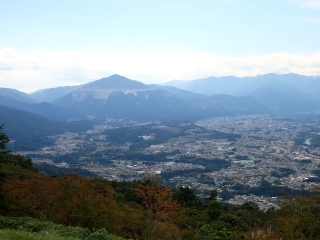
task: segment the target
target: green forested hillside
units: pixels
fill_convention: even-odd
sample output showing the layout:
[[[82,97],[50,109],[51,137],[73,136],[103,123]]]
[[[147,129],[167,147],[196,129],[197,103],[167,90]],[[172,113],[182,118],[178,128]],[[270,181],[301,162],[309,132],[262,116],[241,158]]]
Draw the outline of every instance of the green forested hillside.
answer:
[[[63,133],[67,131],[74,132],[72,131],[78,132],[85,131],[92,127],[92,123],[85,121],[61,122],[52,120],[27,112],[11,108],[0,106],[0,123],[4,123],[3,129],[10,138],[10,139],[15,141],[14,145],[15,151],[23,151],[30,150],[28,151],[36,150],[47,145],[51,145],[54,141],[47,136]]]

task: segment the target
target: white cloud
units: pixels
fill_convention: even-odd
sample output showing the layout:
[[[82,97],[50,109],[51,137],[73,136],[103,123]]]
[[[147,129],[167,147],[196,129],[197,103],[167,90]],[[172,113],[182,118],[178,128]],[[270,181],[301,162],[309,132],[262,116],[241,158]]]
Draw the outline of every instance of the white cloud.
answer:
[[[10,48],[4,48],[0,50],[0,87],[6,87],[13,88],[28,92],[43,88],[78,84],[105,77],[115,73],[137,80],[147,83],[157,83],[177,79],[181,80],[202,78],[212,76],[224,76],[228,75],[243,76],[254,76],[259,74],[272,73],[277,73],[281,74],[290,73],[295,73],[305,75],[320,75],[320,52],[305,56],[286,53],[279,53],[264,55],[254,55],[241,58],[228,58],[212,53],[179,53],[171,51],[165,51],[154,54],[103,54],[89,53],[77,51],[49,52],[34,51],[26,54],[21,54]]]
[[[318,0],[296,0],[295,2],[301,6],[304,7],[313,8],[320,9],[320,1]]]
[[[293,20],[297,21],[301,21],[313,23],[320,23],[320,18],[296,18]]]

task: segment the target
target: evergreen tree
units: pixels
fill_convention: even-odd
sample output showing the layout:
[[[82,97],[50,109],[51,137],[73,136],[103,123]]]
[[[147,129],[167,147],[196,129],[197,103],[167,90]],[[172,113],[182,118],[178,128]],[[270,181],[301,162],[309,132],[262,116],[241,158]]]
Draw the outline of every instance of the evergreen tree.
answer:
[[[3,132],[3,124],[1,124],[0,127],[0,191],[2,188],[2,184],[4,179],[6,175],[5,164],[8,160],[9,158],[10,152],[6,147],[6,145],[10,140],[7,135]],[[6,212],[6,210],[10,208],[6,201],[5,202],[1,193],[0,196],[0,214],[2,214]]]
[[[8,202],[4,200],[4,196],[2,192],[3,184],[4,183],[6,178],[10,176],[16,175],[19,176],[21,170],[26,169],[30,170],[34,172],[38,172],[36,168],[32,166],[32,160],[21,155],[17,155],[11,154],[11,151],[7,149],[6,145],[10,140],[8,136],[3,132],[3,124],[1,124],[0,127],[0,193],[0,214],[4,214],[11,210],[13,208],[12,207]]]
[[[6,147],[7,144],[10,140],[7,135],[3,132],[3,124],[1,124],[0,127],[0,163],[5,161],[5,159],[9,156],[7,155],[11,152]]]

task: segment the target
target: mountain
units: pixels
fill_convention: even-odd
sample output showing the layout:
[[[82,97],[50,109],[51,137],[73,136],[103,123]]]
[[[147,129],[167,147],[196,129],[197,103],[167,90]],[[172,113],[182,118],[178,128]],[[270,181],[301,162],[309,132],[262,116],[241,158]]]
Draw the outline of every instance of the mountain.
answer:
[[[202,99],[207,98],[207,96],[203,94],[193,93],[195,92],[180,89],[176,87],[170,86],[165,86],[154,84],[150,84],[147,86],[154,88],[154,89],[163,90],[167,91],[176,96],[182,99]]]
[[[320,77],[312,77],[302,76],[295,74],[278,75],[274,74],[267,74],[265,75],[257,76],[256,81],[246,88],[248,90],[242,94],[254,97],[257,101],[274,110],[274,112],[279,114],[284,113],[302,112],[311,111],[320,111]]]
[[[218,94],[213,96],[209,97],[207,101],[209,102],[207,105],[209,109],[214,110],[218,110],[221,112],[228,112],[236,114],[251,114],[270,113],[270,109],[263,104],[258,102],[255,98],[248,96],[242,96],[238,97],[225,94]]]
[[[31,95],[39,100],[47,100],[53,102],[31,103],[30,96],[12,89],[4,91],[6,96],[0,94],[0,105],[22,110],[37,114],[47,118],[59,120],[76,119],[83,119],[88,116],[102,118],[106,117],[113,118],[121,118],[143,120],[173,118],[198,118],[242,114],[274,113],[276,114],[306,111],[320,111],[320,77],[309,77],[292,74],[279,75],[275,74],[266,74],[253,77],[240,78],[231,76],[218,78],[213,77],[191,81],[174,81],[170,83],[179,86],[146,85],[142,83],[119,75],[115,75],[82,85],[70,87],[62,87],[43,90]]]
[[[14,109],[8,107],[0,106],[0,124],[4,124],[4,131],[10,139],[15,141],[14,144],[14,151],[35,150],[45,146],[53,143],[51,138],[48,138],[48,136],[63,133],[67,131],[73,132],[77,132],[89,130],[92,126],[92,123],[85,121],[61,122],[47,119],[35,114],[30,113],[25,111]]]
[[[83,115],[74,110],[70,109],[68,110],[56,106],[46,102],[40,103],[31,103],[21,102],[15,99],[1,95],[0,96],[0,106],[4,106],[20,110],[23,110],[49,119],[62,120],[66,120],[72,118],[83,118]]]
[[[63,86],[54,88],[39,90],[33,93],[29,94],[30,96],[38,102],[48,102],[50,103],[59,98],[63,97],[63,96],[84,86],[84,84],[80,85],[74,86]]]
[[[161,89],[166,90],[174,95],[179,98],[185,101],[186,103],[200,114],[205,116],[224,115],[244,114],[249,113],[249,114],[258,113],[265,113],[270,112],[270,109],[257,101],[255,98],[248,96],[242,96],[238,97],[226,94],[216,94],[209,97],[203,94],[200,94],[189,91],[184,90],[171,86],[163,86],[154,84],[152,85],[148,85],[157,89]]]
[[[117,74],[112,75],[112,76],[95,81],[91,83],[87,84],[83,87],[80,89],[83,91],[87,90],[88,91],[93,90],[100,89],[107,92],[110,91],[123,91],[125,90],[130,91],[134,91],[150,89],[149,87],[148,87],[144,84],[140,82],[126,78]]]
[[[186,81],[172,81],[161,85],[174,86],[181,89],[211,96],[215,94],[226,94],[238,96],[244,96],[259,89],[267,87],[271,87],[275,90],[280,90],[288,94],[311,100],[320,100],[320,96],[319,92],[320,86],[320,77],[307,76],[303,76],[296,74],[286,74],[282,75],[274,74],[267,74],[263,75],[259,75],[254,77],[242,77],[242,78],[231,76],[216,78],[218,77],[212,77],[201,79]]]
[[[53,103],[58,106],[70,109],[75,109],[87,115],[93,115],[97,117],[128,118],[133,119],[146,119],[179,116],[187,114],[188,108],[183,101],[167,91],[155,89],[137,81],[128,79],[119,75],[112,75],[112,76],[98,80],[70,93],[63,97],[54,101]]]
[[[274,91],[282,92],[285,94],[292,95],[299,98],[303,99],[314,100],[320,100],[319,92],[320,86],[320,77],[300,76],[302,75],[292,74],[279,75],[275,74],[266,74],[264,75],[260,75],[252,78],[254,81],[247,85],[241,90],[240,95],[248,95],[253,96],[255,91],[260,91],[263,89],[268,89]]]
[[[261,113],[265,111],[265,107],[257,103],[252,97],[250,100],[253,104],[248,104],[249,107],[243,106],[239,107],[239,103],[246,104],[242,101],[238,101],[243,97],[226,97],[216,96],[211,98],[207,96],[175,88],[155,85],[146,85],[140,82],[123,77],[119,75],[112,75],[112,76],[98,80],[70,93],[63,97],[54,101],[53,104],[68,109],[73,109],[81,112],[86,115],[92,115],[98,117],[125,118],[130,119],[151,119],[174,118],[195,118],[220,115],[222,114],[249,113]]]
[[[187,81],[177,81],[177,80],[169,82],[162,84],[168,86],[173,86],[184,90],[191,91],[195,93],[204,94],[210,96],[217,94],[239,95],[238,93],[240,89],[241,89],[252,82],[250,78],[240,79],[236,77],[232,76],[228,76],[226,77],[219,77],[221,78],[214,77],[210,77],[202,79],[193,80]]]
[[[248,102],[243,101],[244,97],[218,96],[209,97],[205,95],[179,89],[171,86],[149,85],[117,75],[112,76],[88,83],[80,86],[55,88],[42,90],[31,95],[40,101],[45,99],[49,101],[62,94],[62,97],[54,100],[52,104],[47,102],[35,103],[29,103],[34,100],[28,95],[12,89],[6,92],[6,96],[0,95],[0,106],[4,106],[29,112],[50,119],[58,120],[77,119],[83,119],[87,116],[101,117],[120,118],[143,120],[175,118],[197,118],[213,116],[253,113],[260,113],[265,112],[265,107],[261,106],[253,99]],[[16,96],[24,96],[19,98]]]
[[[33,103],[38,102],[33,98],[31,97],[27,94],[23,92],[18,91],[18,90],[7,88],[0,88],[0,96],[8,97],[16,100],[22,102],[31,103]]]
[[[291,94],[279,89],[273,88],[264,87],[256,90],[252,92],[250,92],[250,96],[254,98],[260,103],[272,109],[274,113],[279,113],[277,114],[286,113],[302,112],[313,111],[320,111],[320,100],[311,100],[298,97],[298,94],[294,95]]]
[[[273,113],[281,114],[282,113],[289,113],[305,111],[316,111],[320,110],[320,77],[304,76],[293,74],[286,74],[282,75],[272,74],[266,74],[253,77],[248,77],[240,78],[231,76],[218,78],[214,77],[190,81],[183,81],[180,83],[176,81],[169,82],[166,84],[175,86],[181,89],[193,91],[197,93],[204,94],[211,96],[218,94],[226,94],[238,96],[248,96],[253,98],[262,105],[271,109]],[[244,102],[244,106],[247,106]]]

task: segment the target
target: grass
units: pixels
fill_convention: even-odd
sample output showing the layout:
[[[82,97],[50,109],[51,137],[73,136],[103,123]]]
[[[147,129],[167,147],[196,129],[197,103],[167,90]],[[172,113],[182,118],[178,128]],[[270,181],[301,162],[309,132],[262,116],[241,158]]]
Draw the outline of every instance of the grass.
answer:
[[[21,230],[3,229],[1,229],[0,232],[0,239],[5,240],[45,240],[43,239],[50,240],[76,240],[80,238],[73,238],[67,237],[69,238],[59,236],[55,234],[47,232],[29,232]]]
[[[103,228],[91,233],[88,228],[84,228],[75,226],[65,226],[45,221],[41,221],[28,217],[6,217],[0,215],[0,240],[38,240],[42,239],[49,240],[111,240],[123,240],[123,238],[108,233],[106,229]]]

